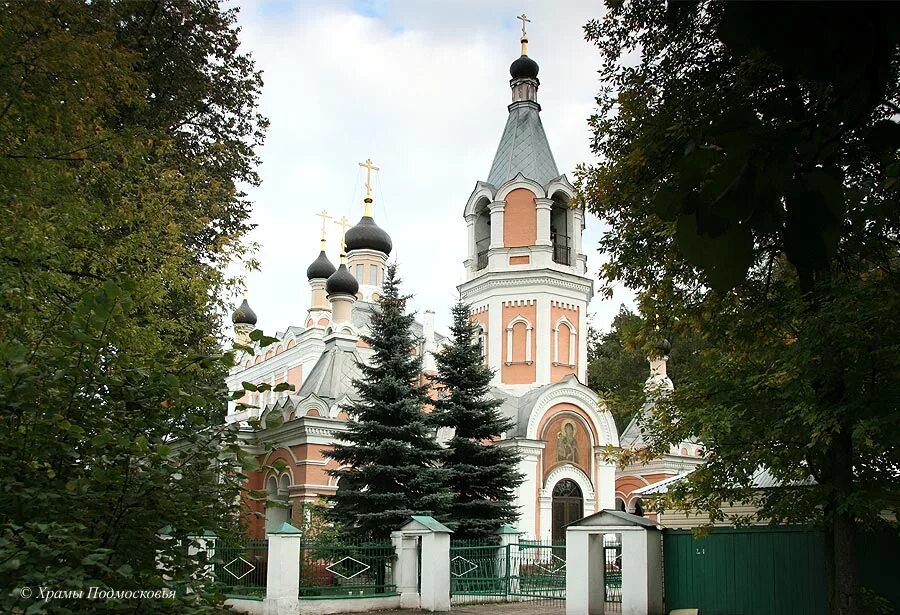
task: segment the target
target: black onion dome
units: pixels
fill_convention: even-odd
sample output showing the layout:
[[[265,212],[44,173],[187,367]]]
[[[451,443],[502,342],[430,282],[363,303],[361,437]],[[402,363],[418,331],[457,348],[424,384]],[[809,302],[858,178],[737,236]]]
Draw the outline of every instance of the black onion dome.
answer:
[[[255,313],[250,307],[246,298],[245,298],[242,303],[234,312],[232,316],[232,322],[235,324],[243,324],[256,325],[257,321],[257,316]]]
[[[345,235],[346,252],[359,249],[369,249],[378,251],[383,253],[389,255],[392,249],[392,241],[389,235],[375,223],[372,217],[363,215],[358,224],[348,230]]]
[[[536,61],[523,54],[510,65],[510,74],[513,79],[522,78],[537,78],[539,67]]]
[[[660,351],[663,356],[669,356],[672,346],[671,342],[667,339],[663,339],[656,344],[656,349]]]
[[[311,263],[306,272],[308,280],[319,279],[326,279],[335,273],[336,269],[327,256],[324,250],[322,250],[317,258]]]
[[[356,295],[359,289],[359,285],[357,281],[349,271],[343,262],[336,271],[326,280],[326,291],[327,295],[343,294],[352,295]]]

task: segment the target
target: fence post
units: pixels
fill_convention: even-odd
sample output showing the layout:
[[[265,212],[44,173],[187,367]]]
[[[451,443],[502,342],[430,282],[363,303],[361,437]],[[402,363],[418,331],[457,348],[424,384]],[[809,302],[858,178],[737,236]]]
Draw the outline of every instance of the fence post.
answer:
[[[513,551],[518,548],[519,537],[522,533],[516,528],[508,524],[500,527],[498,531],[499,542],[498,557],[499,562],[498,569],[500,573],[500,578],[504,580],[503,585],[503,590],[507,596],[511,594],[518,593],[519,560],[518,553]]]
[[[191,536],[187,539],[191,541],[188,546],[188,555],[193,556],[205,551],[207,558],[207,562],[203,569],[195,575],[210,580],[214,580],[214,567],[213,560],[215,553],[216,543],[218,536],[213,532],[208,530],[201,536]]]
[[[266,596],[264,602],[264,615],[295,615],[299,613],[300,559],[300,552],[302,540],[302,532],[287,522],[283,524],[268,534],[268,560],[266,584]]]
[[[419,606],[422,610],[444,612],[450,610],[450,538],[451,530],[430,516],[414,515],[399,531],[405,537],[421,537],[421,577],[419,593]]]
[[[418,584],[418,568],[419,564],[418,557],[418,537],[401,531],[393,531],[390,536],[397,556],[397,564],[395,574],[396,591],[400,594],[400,608],[418,609],[420,605],[420,600]]]

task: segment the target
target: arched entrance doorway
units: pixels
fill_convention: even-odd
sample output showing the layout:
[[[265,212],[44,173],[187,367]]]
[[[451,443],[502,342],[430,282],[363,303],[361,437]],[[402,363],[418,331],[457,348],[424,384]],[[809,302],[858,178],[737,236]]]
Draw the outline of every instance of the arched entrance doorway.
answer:
[[[565,526],[583,517],[583,494],[577,483],[570,479],[561,479],[554,487],[552,494],[552,532],[551,536],[554,543],[565,543]]]

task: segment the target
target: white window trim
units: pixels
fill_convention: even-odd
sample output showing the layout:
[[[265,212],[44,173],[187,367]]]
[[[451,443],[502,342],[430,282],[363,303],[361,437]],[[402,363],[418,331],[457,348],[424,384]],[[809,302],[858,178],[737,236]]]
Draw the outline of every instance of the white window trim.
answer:
[[[532,363],[531,351],[532,345],[532,335],[533,327],[529,320],[521,315],[518,315],[508,323],[506,330],[507,334],[507,365],[513,364],[513,329],[516,324],[523,323],[526,327],[525,354],[525,359],[524,363],[528,364]]]
[[[562,325],[568,326],[569,334],[569,353],[567,367],[575,367],[576,341],[577,333],[574,324],[564,315],[557,320],[554,326],[554,365],[560,365],[559,352],[559,330]]]

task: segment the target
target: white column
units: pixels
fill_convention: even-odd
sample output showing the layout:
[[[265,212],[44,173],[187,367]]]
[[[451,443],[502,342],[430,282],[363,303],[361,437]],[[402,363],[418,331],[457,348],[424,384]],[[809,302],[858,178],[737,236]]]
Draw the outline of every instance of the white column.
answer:
[[[566,532],[566,615],[604,615],[604,582],[603,535],[595,528],[579,527],[569,527]]]
[[[536,304],[536,337],[537,341],[536,348],[536,384],[542,385],[551,383],[552,340],[551,331],[552,327],[551,318],[551,301],[548,295],[542,294],[537,297]]]
[[[572,209],[573,233],[572,264],[576,269],[576,273],[585,274],[587,270],[586,263],[586,257],[582,252],[583,248],[582,243],[582,230],[584,219],[584,214],[581,208]]]
[[[395,574],[396,591],[400,594],[400,608],[420,609],[420,598],[418,590],[418,545],[420,536],[406,533],[399,531],[391,532],[391,539],[398,559]]]
[[[300,581],[300,557],[302,533],[288,523],[284,523],[279,528],[268,534],[268,559],[266,589],[266,595],[263,606],[265,615],[294,615],[299,612],[300,606],[298,597]]]
[[[504,246],[503,231],[504,219],[505,201],[496,201],[489,204],[491,227],[491,240],[489,248],[501,248]]]
[[[552,246],[550,229],[551,223],[551,212],[553,201],[548,198],[535,198],[537,219],[536,222],[536,245]]]
[[[537,524],[536,495],[541,482],[539,462],[541,453],[545,445],[543,441],[521,439],[517,438],[512,440],[501,440],[497,446],[513,448],[519,455],[518,472],[524,476],[523,482],[516,489],[516,504],[519,508],[520,514],[516,524],[519,532],[527,537],[538,537]]]
[[[467,227],[468,247],[465,265],[468,273],[472,274],[475,270],[477,256],[476,252],[475,231],[475,227],[476,215],[470,214],[465,216],[465,220]]]
[[[552,540],[552,494],[545,489],[541,489],[539,500],[539,507],[541,534],[540,538],[546,540]]]
[[[596,489],[599,509],[615,509],[615,472],[616,468],[615,463],[609,463],[604,460],[602,447],[597,447],[595,454],[595,461],[597,469],[597,484]]]
[[[420,608],[425,611],[438,612],[450,611],[450,532],[431,532],[422,536],[422,550],[421,554],[422,570],[420,586]]]

